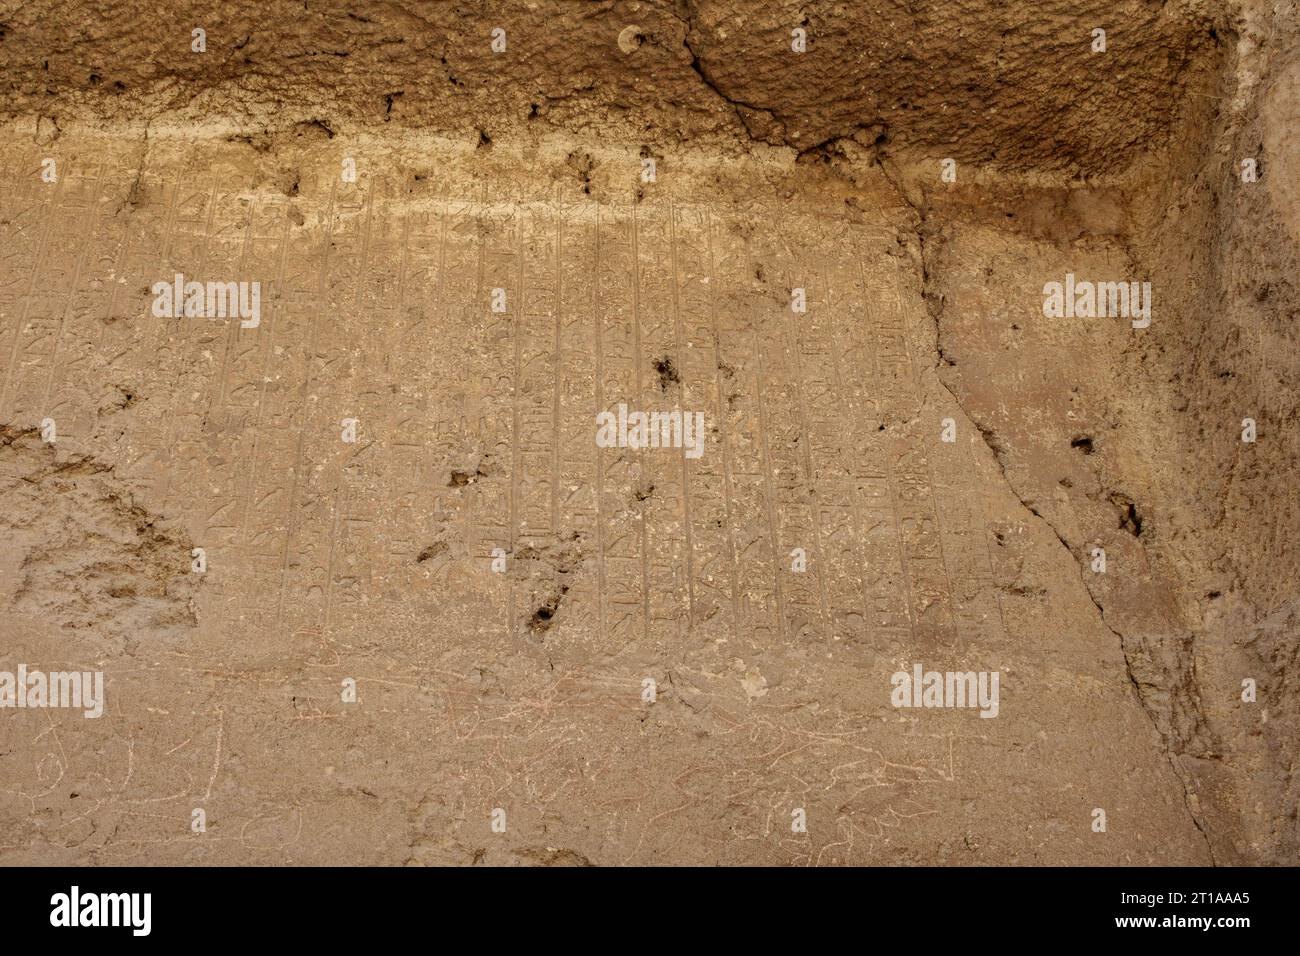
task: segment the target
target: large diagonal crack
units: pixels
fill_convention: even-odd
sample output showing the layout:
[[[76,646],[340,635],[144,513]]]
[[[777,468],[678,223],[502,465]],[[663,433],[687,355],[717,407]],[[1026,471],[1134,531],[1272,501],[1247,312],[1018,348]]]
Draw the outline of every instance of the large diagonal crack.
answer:
[[[1136,676],[1127,639],[1107,620],[1106,609],[1093,593],[1073,547],[1056,526],[1020,493],[1008,473],[1002,450],[993,432],[980,422],[938,372],[942,365],[947,364],[942,347],[942,316],[946,302],[934,279],[932,242],[935,232],[928,203],[910,192],[904,179],[887,155],[877,149],[876,161],[885,178],[912,213],[915,221],[911,228],[917,240],[919,277],[923,299],[935,325],[936,379],[987,446],[1004,484],[1024,509],[1046,527],[1065,550],[1078,571],[1081,587],[1096,611],[1098,620],[1118,641],[1128,677],[1139,705],[1154,729],[1161,744],[1161,750],[1181,788],[1184,807],[1191,821],[1203,839],[1212,864],[1218,866],[1218,860],[1204,822],[1194,806],[1191,777],[1180,766],[1168,735],[1161,730],[1156,714],[1143,691],[1143,686]]]
[[[684,25],[683,45],[692,58],[690,68],[698,77],[703,85],[729,106],[735,114],[740,128],[752,142],[772,145],[762,138],[754,136],[741,109],[771,114],[770,109],[735,98],[722,89],[706,69],[691,41],[691,36],[696,27],[694,20],[694,11],[686,4],[686,14],[676,12],[672,14]]]

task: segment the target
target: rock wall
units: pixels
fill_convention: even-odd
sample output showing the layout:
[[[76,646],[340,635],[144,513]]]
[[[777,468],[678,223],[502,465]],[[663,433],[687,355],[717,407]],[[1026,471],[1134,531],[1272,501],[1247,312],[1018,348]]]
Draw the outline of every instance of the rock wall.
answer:
[[[1297,667],[1299,565],[1293,544],[1300,515],[1296,477],[1300,462],[1300,288],[1297,283],[1300,234],[1300,156],[1294,134],[1300,115],[1300,9],[1292,2],[1244,4],[1223,32],[1233,54],[1213,97],[1217,108],[1197,151],[1170,157],[1172,175],[1157,178],[1133,244],[1138,260],[1167,287],[1170,336],[1132,355],[1131,374],[1167,386],[1168,402],[1151,433],[1150,456],[1162,466],[1152,502],[1166,531],[1157,551],[1181,581],[1180,602],[1191,636],[1185,697],[1204,718],[1203,735],[1174,737],[1213,792],[1237,787],[1243,832],[1224,850],[1232,859],[1290,861],[1300,849],[1294,745],[1300,730],[1300,672]],[[1241,702],[1243,679],[1258,683],[1258,704]],[[1256,442],[1241,440],[1246,417],[1256,422]],[[1242,174],[1245,160],[1255,161],[1257,182]]]
[[[316,121],[330,129],[385,124],[472,138],[545,129],[635,142],[746,143],[749,139],[806,150],[857,133],[907,146],[936,147],[964,161],[1089,174],[1120,169],[1165,140],[1188,82],[1213,59],[1212,21],[1190,0],[1161,4],[1140,0],[1008,4],[997,0],[831,3],[696,0],[576,3],[372,3],[362,11],[347,2],[176,2],[162,15],[153,3],[100,1],[70,6],[48,2],[0,5],[0,116],[41,115],[58,124],[75,117],[228,124],[247,130]],[[1106,30],[1107,53],[1093,53],[1093,30]],[[205,30],[206,53],[192,52],[194,28]],[[800,30],[807,50],[794,53]]]
[[[133,0],[73,4],[0,2],[0,119],[29,123],[38,141],[53,142],[72,125],[137,132],[190,129],[247,142],[288,197],[298,191],[294,169],[276,165],[283,143],[302,147],[355,133],[429,134],[486,146],[554,139],[704,150],[719,166],[772,157],[857,213],[877,200],[866,184],[884,173],[911,215],[899,254],[911,257],[930,318],[934,371],[987,443],[1024,512],[998,533],[1054,538],[1079,568],[1091,628],[1108,627],[1211,857],[1223,863],[1291,862],[1300,846],[1294,761],[1300,722],[1296,532],[1300,523],[1300,331],[1300,149],[1300,11],[1294,1],[1092,0],[819,3],[700,0],[576,3],[175,2],[165,10]],[[1067,273],[1151,280],[1156,298],[1151,329],[1053,324],[1040,313],[1042,285]],[[1023,602],[1049,595],[1009,542],[1002,588]],[[188,626],[188,595],[158,592],[172,624]],[[90,496],[108,518],[134,521],[107,489]],[[590,181],[593,160],[578,148],[569,165]],[[28,435],[14,431],[4,447],[27,452]],[[941,160],[956,160],[957,182],[941,179]],[[1106,550],[1107,572],[1092,571],[1093,548]],[[1256,422],[1256,441],[1241,441],[1244,418]],[[1244,680],[1257,682],[1257,701],[1242,700]],[[1254,160],[1256,181],[1243,179],[1243,160]],[[1105,30],[1106,50],[1094,50],[1094,29]]]

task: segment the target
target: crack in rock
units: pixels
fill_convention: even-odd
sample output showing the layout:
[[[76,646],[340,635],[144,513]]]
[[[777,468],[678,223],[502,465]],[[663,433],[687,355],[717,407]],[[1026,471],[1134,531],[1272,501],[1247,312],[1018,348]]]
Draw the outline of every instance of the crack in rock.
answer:
[[[1082,589],[1097,612],[1098,619],[1118,641],[1128,677],[1140,708],[1150,722],[1160,741],[1161,750],[1182,790],[1183,803],[1190,819],[1204,840],[1212,865],[1218,865],[1218,859],[1201,814],[1194,805],[1193,780],[1178,764],[1171,736],[1161,729],[1158,717],[1135,672],[1130,641],[1107,620],[1105,608],[1092,592],[1073,548],[1055,525],[1021,494],[1009,476],[1004,458],[1005,451],[993,432],[975,419],[956,393],[937,372],[944,364],[944,354],[938,346],[942,336],[942,316],[946,303],[944,295],[933,287],[935,280],[931,263],[933,256],[931,241],[938,233],[927,203],[912,196],[900,171],[890,169],[891,161],[881,151],[877,156],[877,163],[884,176],[916,218],[912,230],[918,242],[917,269],[927,310],[935,324],[936,379],[966,419],[979,434],[991,455],[1005,486],[1025,510],[1050,530],[1077,569]],[[1135,538],[1141,529],[1140,520],[1134,517],[1132,523]]]

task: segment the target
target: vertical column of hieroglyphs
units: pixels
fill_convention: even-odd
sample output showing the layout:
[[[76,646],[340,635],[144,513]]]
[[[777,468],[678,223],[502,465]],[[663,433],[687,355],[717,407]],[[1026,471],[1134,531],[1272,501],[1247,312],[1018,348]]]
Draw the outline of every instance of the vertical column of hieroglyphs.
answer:
[[[864,440],[858,398],[870,366],[860,348],[842,352],[836,333],[839,328],[851,332],[865,320],[862,312],[847,310],[834,292],[852,285],[854,262],[844,251],[852,248],[851,236],[839,235],[811,250],[816,258],[805,263],[804,279],[810,283],[807,313],[791,315],[792,332],[787,341],[800,373],[800,395],[806,442],[801,442],[814,495],[816,540],[809,571],[815,575],[829,620],[830,637],[836,642],[862,640],[866,624],[859,482],[855,472],[865,467],[857,462],[872,455]]]
[[[98,210],[96,201],[101,185],[99,168],[67,163],[57,183],[41,183],[49,200],[40,210],[45,227],[38,233],[30,220],[16,241],[24,247],[36,237],[35,255],[24,264],[32,270],[15,272],[27,286],[17,304],[17,316],[5,324],[13,326],[14,339],[8,345],[1,412],[10,423],[34,424],[47,417],[58,418],[41,405],[48,389],[67,312],[79,282]]]
[[[139,395],[140,367],[147,335],[152,333],[153,283],[173,280],[166,275],[163,262],[178,195],[175,183],[153,177],[141,169],[138,177],[121,186],[117,201],[108,204],[121,238],[111,256],[104,256],[95,272],[97,285],[89,291],[96,304],[90,350],[101,375],[128,387],[133,395]],[[129,468],[129,458],[119,467],[124,476]],[[136,408],[135,416],[146,414],[146,408]],[[93,414],[86,408],[87,420]]]
[[[483,484],[476,504],[476,515],[486,552],[484,566],[493,549],[499,548],[513,554],[517,547],[518,510],[517,409],[518,400],[519,314],[527,306],[522,285],[521,228],[518,209],[515,205],[479,203],[475,214],[481,244],[480,287],[467,318],[477,333],[471,345],[490,363],[480,366],[480,437],[484,455],[491,461],[495,478]],[[511,577],[507,579],[506,627],[513,633],[520,621],[518,600]]]
[[[193,387],[193,381],[185,382],[185,367],[190,355],[189,343],[196,324],[204,319],[185,317],[184,298],[172,304],[174,310],[152,308],[156,302],[151,294],[131,321],[141,323],[142,335],[132,342],[131,373],[138,378],[141,393],[153,397],[140,421],[136,440],[126,451],[132,458],[126,468],[135,472],[148,482],[158,500],[166,497],[173,481],[173,465],[181,467],[170,441],[177,402],[185,400],[183,386]],[[203,281],[205,252],[216,209],[216,186],[202,182],[178,183],[172,218],[160,260],[144,284],[147,289],[156,282],[173,283],[178,273],[184,282]],[[198,398],[190,393],[188,400],[192,403]]]
[[[732,504],[742,636],[751,635],[756,646],[772,645],[782,634],[781,591],[775,549],[775,522],[764,426],[761,353],[755,324],[763,307],[754,291],[755,268],[745,236],[752,227],[750,221],[737,214],[716,212],[710,216],[710,237],[713,283],[717,290],[713,302],[723,377],[726,440],[731,474]]]
[[[208,235],[202,249],[202,267],[185,263],[178,267],[189,281],[204,283],[203,316],[185,316],[175,321],[190,327],[175,390],[169,396],[171,418],[164,432],[164,445],[173,455],[162,503],[165,512],[185,515],[196,545],[206,550],[205,601],[229,603],[233,589],[230,571],[239,564],[232,547],[234,515],[243,450],[243,436],[220,420],[219,411],[225,386],[225,362],[233,336],[253,340],[257,333],[252,329],[242,329],[237,307],[228,308],[225,318],[209,313],[208,282],[226,289],[252,281],[257,255],[254,220],[259,206],[255,199],[218,192],[213,196]],[[237,291],[229,305],[237,306],[239,298]]]
[[[287,200],[259,197],[251,207],[249,230],[237,280],[261,283],[261,317],[256,327],[245,327],[238,318],[226,320],[225,338],[218,360],[221,366],[216,388],[209,393],[205,432],[222,447],[221,464],[208,478],[214,497],[201,496],[206,525],[195,534],[195,544],[207,551],[210,562],[205,594],[208,601],[218,592],[231,603],[226,615],[235,617],[258,588],[251,574],[254,564],[254,548],[245,537],[241,524],[246,515],[251,474],[259,454],[265,452],[263,405],[267,387],[265,378],[273,352],[279,309],[275,300],[279,294],[291,241]]]
[[[909,587],[900,550],[901,538],[890,485],[886,446],[886,417],[895,411],[876,362],[884,360],[877,354],[873,324],[877,312],[869,302],[855,234],[846,241],[830,249],[831,275],[826,295],[828,307],[835,316],[832,332],[835,353],[833,369],[845,402],[845,426],[841,434],[840,466],[851,484],[855,531],[853,535],[866,608],[866,635],[877,648],[910,637]]]
[[[917,633],[941,640],[949,639],[952,620],[951,597],[925,447],[939,440],[940,424],[921,412],[906,425],[906,435],[890,436],[887,455],[891,471],[892,490],[898,511],[902,552],[909,579],[912,617]],[[885,238],[865,235],[861,248],[872,325],[877,337],[878,368],[893,407],[909,413],[919,409],[919,390],[907,332],[905,306],[895,260],[884,254]]]
[[[645,527],[648,622],[650,637],[658,644],[675,641],[684,635],[692,613],[690,587],[690,528],[687,520],[688,494],[683,467],[683,448],[657,447],[642,452],[643,471],[640,491]],[[647,412],[691,411],[685,399],[676,324],[677,308],[671,209],[667,204],[636,205],[637,315],[642,383],[640,408]]]
[[[170,431],[188,354],[188,343],[198,319],[186,319],[182,285],[182,302],[173,303],[174,312],[152,308],[153,298],[149,297],[143,305],[141,318],[148,331],[133,359],[143,392],[151,397],[147,409],[148,413],[140,423],[139,458],[132,464],[145,474],[157,497],[166,496],[175,455],[165,439]],[[161,260],[149,282],[172,282],[178,273],[182,282],[203,281],[204,252],[216,207],[216,187],[206,181],[177,182],[177,197]]]
[[[999,594],[994,584],[985,508],[985,482],[979,479],[973,448],[983,443],[954,401],[946,406],[938,406],[936,418],[952,418],[951,441],[923,441],[918,451],[925,462],[941,552],[944,562],[952,628],[947,637],[950,645],[965,645],[970,639],[1003,631]],[[928,321],[922,309],[912,308],[909,336],[914,365],[927,361],[931,350],[923,343]],[[932,435],[934,422],[927,423]]]
[[[554,539],[553,485],[554,475],[554,450],[558,437],[558,424],[555,420],[554,381],[556,366],[555,322],[558,309],[559,273],[557,254],[559,224],[552,205],[540,203],[521,204],[521,283],[518,310],[515,314],[516,371],[518,384],[515,408],[515,451],[518,469],[517,496],[518,532],[522,543],[541,544]]]
[[[12,379],[25,335],[23,331],[32,296],[36,294],[40,263],[48,247],[48,233],[53,227],[53,216],[49,214],[57,202],[61,182],[49,183],[41,181],[37,159],[31,153],[5,152],[5,180],[0,188],[0,279],[0,424],[17,425],[17,421],[11,410]]]
[[[259,262],[259,267],[269,269],[273,285],[264,301],[265,315],[255,337],[260,346],[251,360],[256,391],[251,419],[245,410],[240,417],[248,425],[240,431],[246,452],[240,468],[243,478],[237,520],[238,538],[244,550],[241,566],[247,573],[239,589],[247,623],[265,622],[278,608],[288,530],[287,521],[298,476],[297,450],[300,439],[301,411],[310,362],[311,338],[320,309],[317,302],[323,286],[337,191],[335,183],[323,183],[318,190],[309,190],[305,195],[321,197],[313,202],[304,197],[293,200],[292,208],[302,217],[301,229],[286,221],[276,262]],[[286,204],[284,214],[288,220],[291,208]]]
[[[320,281],[315,313],[304,318],[307,326],[305,363],[292,416],[298,439],[287,459],[294,464],[290,493],[280,520],[285,529],[277,613],[283,631],[297,643],[312,644],[321,638],[329,574],[329,537],[333,529],[331,515],[341,462],[345,452],[340,408],[344,407],[342,378],[347,355],[347,338],[339,332],[339,322],[352,311],[366,242],[370,208],[369,185],[360,183],[336,183],[329,236],[319,262]]]
[[[307,427],[305,448],[313,465],[302,501],[307,505],[298,538],[305,546],[304,583],[311,598],[299,628],[312,640],[329,640],[337,564],[346,564],[349,557],[366,566],[367,583],[379,593],[391,593],[390,567],[377,532],[377,517],[383,507],[376,499],[384,469],[383,443],[387,404],[366,394],[367,373],[376,371],[369,336],[384,319],[379,312],[387,280],[378,274],[401,255],[389,234],[394,225],[384,196],[385,176],[362,174],[356,184],[340,184],[338,226],[328,269],[326,306],[315,341],[318,359],[315,374],[319,427]],[[366,639],[390,633],[382,608],[372,608]]]
[[[238,324],[239,319],[210,314],[210,297],[205,293],[209,283],[214,286],[240,281],[250,227],[251,201],[214,188],[209,195],[206,225],[201,227],[197,219],[184,221],[173,241],[174,270],[184,275],[186,286],[191,282],[203,284],[204,291],[194,301],[187,293],[184,305],[199,305],[194,315],[189,307],[177,308],[171,340],[175,347],[174,371],[164,392],[169,397],[159,443],[168,464],[157,487],[164,513],[186,515],[197,529],[206,523],[207,497],[219,483],[214,474],[234,466],[230,458],[234,446],[229,438],[205,427],[211,401],[219,387],[219,360],[231,322]]]
[[[689,492],[690,587],[694,614],[691,625],[700,641],[737,636],[738,601],[727,432],[727,400],[723,365],[718,347],[713,302],[715,290],[711,275],[708,212],[704,205],[677,205],[672,212],[674,271],[676,279],[677,347],[674,353],[682,378],[682,411],[703,411],[707,427],[707,441],[702,455],[693,460],[681,455]]]
[[[829,336],[834,320],[828,295],[827,258],[833,251],[825,239],[812,244],[794,239],[791,233],[774,236],[775,254],[784,266],[782,287],[804,288],[803,312],[789,308],[780,345],[794,374],[791,393],[794,439],[788,446],[789,463],[796,476],[786,494],[789,504],[782,510],[786,541],[798,535],[803,543],[790,545],[783,566],[791,583],[787,590],[787,611],[795,609],[802,620],[800,631],[806,638],[817,636],[829,639],[836,633],[831,607],[838,590],[838,605],[851,614],[862,605],[856,576],[836,582],[836,565],[824,523],[828,519],[842,527],[851,520],[846,501],[828,493],[820,483],[827,463],[823,454],[836,444],[844,407],[836,390]],[[820,218],[808,217],[809,233],[819,228]]]
[[[173,283],[175,270],[171,266],[171,247],[183,197],[206,196],[206,189],[184,191],[178,182],[154,179],[143,172],[117,208],[125,220],[125,237],[114,271],[109,273],[111,287],[94,346],[101,375],[128,387],[132,393],[147,399],[133,411],[130,440],[122,446],[116,472],[135,481],[151,484],[157,473],[148,463],[157,461],[159,450],[146,439],[167,412],[171,394],[145,392],[146,387],[162,370],[157,347],[158,337],[177,333],[178,319],[154,317],[155,283]],[[200,211],[206,225],[206,209]]]
[[[205,585],[205,601],[230,603],[225,615],[232,615],[244,600],[251,555],[239,529],[247,485],[247,473],[259,449],[260,403],[275,311],[273,302],[288,246],[289,219],[284,201],[259,196],[248,203],[246,230],[236,259],[226,254],[224,261],[213,260],[210,273],[214,282],[259,283],[260,313],[255,324],[238,316],[201,320],[211,324],[214,337],[209,347],[200,351],[200,360],[213,366],[195,439],[207,457],[187,509],[198,514],[191,522],[195,545],[204,549],[209,563]]]
[[[596,388],[596,209],[591,203],[562,205],[557,225],[558,286],[555,321],[555,367],[552,398],[556,430],[553,484],[554,523],[557,534],[583,555],[581,573],[572,577],[568,612],[574,633],[600,635],[599,553],[600,543],[596,497],[597,449],[593,439],[597,403]]]
[[[757,391],[760,398],[774,513],[774,543],[786,634],[803,642],[823,636],[823,618],[819,579],[819,554],[814,487],[809,469],[795,328],[802,334],[809,312],[821,309],[820,284],[810,257],[790,239],[764,222],[755,230],[754,253],[756,274],[762,294],[755,312]],[[794,310],[795,289],[803,288],[807,312]],[[805,565],[797,563],[798,549],[814,558]]]
[[[983,472],[975,457],[975,449],[983,447],[983,440],[972,424],[968,424],[954,398],[949,404],[936,406],[936,418],[953,418],[952,441],[925,441],[921,444],[927,454],[932,497],[948,576],[954,629],[951,639],[961,645],[971,640],[1002,631],[1000,596],[994,581],[985,506],[986,489],[998,483]],[[911,334],[911,348],[917,364],[928,359],[929,350],[924,343],[928,330]],[[913,309],[913,329],[919,329],[926,319],[922,310]]]
[[[624,447],[602,449],[600,486],[605,566],[606,611],[605,635],[613,647],[622,647],[639,640],[646,631],[642,502],[637,500],[642,480],[642,454]],[[636,346],[634,225],[631,209],[614,205],[601,207],[597,277],[601,351],[599,386],[604,409],[615,410],[623,402],[632,410],[640,408]]]
[[[361,352],[358,344],[366,323],[363,304],[379,177],[359,176],[357,183],[339,183],[330,249],[324,264],[325,283],[319,312],[314,318],[298,457],[299,478],[288,522],[290,530],[286,545],[284,624],[297,643],[312,643],[325,638],[326,613],[331,593],[331,564],[338,521],[350,518],[348,486],[360,480],[352,464],[360,458],[374,457],[375,428],[357,408],[352,377]],[[364,536],[374,533],[362,521],[349,524]]]
[[[157,497],[165,497],[173,481],[174,468],[183,467],[169,441],[178,402],[186,400],[182,388],[193,387],[193,380],[186,381],[186,365],[191,356],[190,341],[202,317],[186,317],[183,290],[181,300],[172,304],[174,311],[146,309],[144,319],[148,324],[148,336],[135,360],[144,393],[157,398],[150,401],[149,413],[141,424],[142,437],[137,447],[142,451],[140,466],[144,467]],[[174,277],[180,274],[182,283],[205,281],[205,255],[217,205],[217,189],[213,184],[199,181],[179,182],[173,221],[159,268],[152,281],[174,284]],[[187,400],[196,401],[192,393]]]
[[[441,523],[447,515],[440,511],[431,517],[430,538],[450,539],[460,532],[470,561],[452,563],[446,574],[464,574],[462,591],[484,594],[494,609],[469,623],[478,636],[500,638],[507,630],[509,587],[506,575],[484,574],[496,549],[503,553],[511,547],[509,511],[512,456],[510,449],[513,395],[513,346],[506,314],[492,314],[493,286],[500,284],[487,278],[489,245],[506,247],[505,279],[511,275],[510,240],[489,233],[491,222],[481,203],[470,194],[448,199],[442,208],[443,238],[440,259],[440,283],[435,328],[447,332],[443,348],[431,358],[439,372],[428,393],[432,415],[438,420],[437,434],[452,435],[456,420],[464,419],[464,446],[452,446],[458,453],[477,455],[478,469],[486,476],[461,490],[462,522],[457,530]],[[454,400],[448,381],[463,382],[462,412],[446,406]]]
[[[85,240],[78,250],[75,241],[65,248],[76,250],[77,260],[72,270],[73,278],[67,297],[54,305],[61,311],[44,371],[44,381],[31,381],[32,418],[53,420],[59,433],[86,436],[100,414],[110,415],[135,399],[130,384],[115,383],[111,389],[101,392],[96,387],[94,369],[98,358],[95,348],[100,323],[125,229],[126,215],[119,215],[120,205],[112,199],[123,186],[118,172],[105,166],[93,182],[78,179],[69,185],[82,195],[80,224]]]
[[[114,204],[108,198],[120,187],[110,169],[101,169],[94,182],[84,182],[77,186],[80,192],[90,187],[95,192],[86,199],[85,241],[68,247],[76,258],[66,298],[56,301],[57,323],[48,351],[48,361],[42,358],[27,378],[33,419],[54,419],[60,432],[67,434],[88,434],[103,401],[105,415],[126,400],[121,391],[113,395],[95,389],[95,326],[99,324],[98,312],[103,303],[104,280],[112,270],[114,255],[121,244],[123,217],[113,216]],[[34,376],[43,368],[43,382]]]
[[[401,185],[395,190],[386,178],[372,231],[364,300],[367,319],[359,345],[365,355],[360,371],[360,406],[365,440],[376,443],[383,460],[357,459],[353,466],[365,465],[364,481],[341,524],[336,545],[329,605],[331,633],[361,634],[380,619],[389,634],[397,633],[398,613],[379,615],[366,598],[382,580],[384,593],[403,595],[401,619],[408,620],[439,601],[452,555],[443,531],[456,519],[455,503],[446,488],[446,472],[436,469],[436,449],[461,446],[464,436],[463,405],[432,394],[443,373],[449,344],[444,338],[448,324],[435,322],[438,310],[444,306],[441,273],[445,223],[440,204],[408,205]],[[424,551],[436,540],[443,551]]]
[[[204,315],[179,319],[189,333],[175,389],[170,395],[171,417],[163,439],[173,458],[162,506],[170,513],[176,509],[191,516],[190,524],[207,546],[209,529],[227,520],[225,513],[234,500],[234,479],[242,449],[237,435],[213,418],[213,408],[219,405],[223,387],[223,365],[231,337],[242,331],[251,339],[253,329],[241,330],[238,314],[219,317],[208,313],[207,283],[224,286],[248,282],[256,251],[252,240],[256,200],[218,192],[214,198],[208,235],[202,249],[202,267],[185,279],[205,283]]]
[[[398,421],[402,387],[415,383],[394,378],[391,365],[401,309],[399,294],[404,257],[405,219],[395,199],[392,177],[376,174],[366,178],[369,205],[356,286],[351,306],[339,316],[331,340],[339,344],[335,378],[344,385],[334,412],[338,422],[355,421],[350,441],[340,444],[340,470],[332,507],[324,619],[329,635],[346,634],[374,641],[377,631],[391,636],[401,615],[392,602],[374,602],[380,606],[350,607],[344,617],[338,617],[340,601],[346,605],[361,582],[367,594],[403,594],[410,581],[413,542],[406,537],[408,525],[397,520],[408,514],[414,489],[393,483],[397,442],[404,439]]]
[[[955,639],[962,642],[1002,632],[1002,621],[999,594],[994,581],[985,514],[984,494],[978,481],[970,436],[963,436],[959,431],[957,443],[943,443],[935,449],[934,495],[943,504],[940,520],[944,551],[950,572],[953,592]]]

